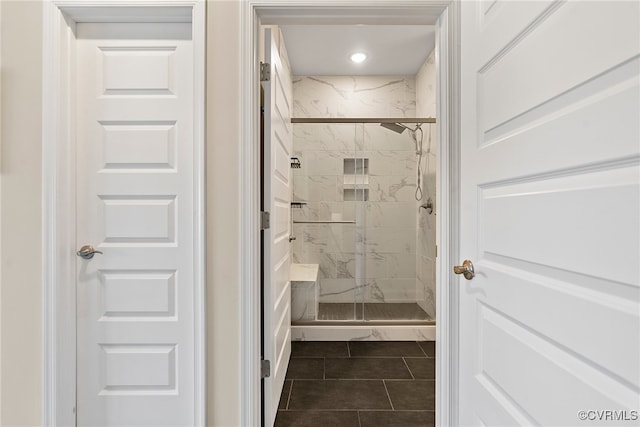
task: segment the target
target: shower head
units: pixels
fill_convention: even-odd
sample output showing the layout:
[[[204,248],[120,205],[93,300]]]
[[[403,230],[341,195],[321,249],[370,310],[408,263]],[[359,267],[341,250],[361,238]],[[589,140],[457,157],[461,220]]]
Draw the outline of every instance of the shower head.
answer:
[[[385,128],[395,132],[399,134],[403,133],[406,129],[412,130],[409,128],[399,123],[380,123],[381,126]]]
[[[402,134],[405,130],[409,130],[414,135],[416,131],[421,128],[421,124],[418,123],[415,128],[416,129],[413,129],[401,123],[390,123],[386,122],[388,123],[380,123],[381,126],[385,128],[393,131],[399,134]]]

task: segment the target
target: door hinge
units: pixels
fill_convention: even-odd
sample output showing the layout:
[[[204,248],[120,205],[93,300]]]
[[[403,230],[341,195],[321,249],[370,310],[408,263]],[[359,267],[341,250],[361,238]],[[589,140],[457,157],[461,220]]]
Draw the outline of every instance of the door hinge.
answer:
[[[269,212],[261,211],[260,214],[260,228],[261,230],[265,230],[270,228],[270,214]]]
[[[261,61],[260,66],[260,81],[270,81],[270,64],[268,63],[262,63]]]
[[[261,379],[265,378],[270,377],[271,372],[270,365],[270,361],[268,360],[261,360]]]
[[[435,256],[437,259],[438,255],[438,247],[436,244],[435,249]]]

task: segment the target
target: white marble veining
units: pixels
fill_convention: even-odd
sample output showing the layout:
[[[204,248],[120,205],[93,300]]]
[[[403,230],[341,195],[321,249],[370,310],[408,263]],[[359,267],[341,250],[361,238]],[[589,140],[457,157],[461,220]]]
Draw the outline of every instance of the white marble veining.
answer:
[[[416,220],[417,211],[414,200],[408,202],[366,203],[366,226],[371,227],[392,227],[405,224],[406,225],[414,224]]]
[[[415,254],[415,246],[416,242],[415,233],[415,227],[407,226],[399,226],[397,227],[367,227],[365,233],[365,241],[367,253],[376,252],[381,253]]]
[[[356,244],[363,239],[361,231],[357,230],[355,224],[338,223],[334,224],[302,224],[293,222],[293,235],[297,238],[294,242],[293,249],[294,254],[315,253],[352,253],[356,252]],[[316,261],[304,261],[308,263],[316,263]]]
[[[291,263],[290,268],[291,292],[291,317],[292,321],[309,321],[316,320],[319,306],[318,290],[319,264],[305,264]]]
[[[353,220],[355,215],[355,207],[353,203],[335,202],[313,201],[307,200],[303,206],[299,208],[294,208],[292,212],[293,221],[315,221],[331,219],[333,214],[341,214],[344,220]]]
[[[421,67],[416,76],[416,110],[419,117],[436,117],[436,78],[435,55],[435,48],[428,56],[424,63]]]
[[[321,279],[320,284],[319,301],[323,303],[354,303],[358,301],[362,301],[363,287],[359,280],[353,278],[341,279]]]
[[[362,326],[358,325],[346,326],[313,325],[311,326],[292,326],[291,331],[293,341],[435,341],[436,337],[436,329],[435,325],[414,326],[395,326],[391,325],[387,326]]]
[[[341,201],[342,197],[341,192],[342,186],[337,176],[327,175],[314,175],[310,176],[296,176],[293,182],[293,201],[335,202]]]
[[[414,196],[416,188],[415,177],[413,178],[408,175],[402,176],[371,176],[369,185],[370,191],[369,200],[373,202],[408,202],[415,201]]]
[[[300,159],[302,167],[294,170],[294,200],[307,202],[301,209],[293,209],[293,221],[317,221],[338,218],[357,224],[293,224],[293,260],[298,263],[314,263],[319,265],[318,302],[414,302],[419,296],[425,306],[425,289],[418,281],[418,250],[416,236],[418,216],[414,195],[416,188],[416,148],[410,132],[396,133],[375,124],[293,124],[294,152]],[[416,81],[415,77],[343,76],[315,77],[294,77],[294,117],[397,117],[400,123],[403,118],[416,117]],[[345,159],[368,159],[367,176],[354,176],[345,171]],[[365,202],[344,202],[344,189],[365,188],[369,190],[369,200]]]
[[[306,282],[292,282],[291,287],[291,321],[313,321],[317,319],[318,309],[319,305],[317,293],[317,287],[316,283]]]
[[[297,76],[293,78],[293,117],[414,117],[416,112],[415,81],[415,76],[307,76],[301,77]]]
[[[386,256],[388,270],[387,277],[394,278],[415,279],[417,274],[416,265],[416,257],[412,256],[413,254],[406,255],[404,254],[390,254]]]
[[[435,282],[436,278],[435,273],[435,262],[425,257],[418,256],[417,271],[417,277],[416,277],[418,285],[422,292],[423,300],[418,300],[418,304],[425,310],[430,317],[435,318],[436,313],[435,286]]]
[[[416,301],[421,308],[426,312],[425,307],[425,288],[419,280],[417,276],[416,276],[415,280],[416,292]]]
[[[312,151],[348,151],[363,150],[362,146],[363,136],[361,130],[352,124],[312,124],[296,123],[293,127],[293,136],[295,141],[295,145],[294,149],[301,152]]]
[[[402,279],[398,278],[393,279],[386,278],[382,279],[367,279],[365,286],[364,302],[416,302],[416,297],[415,278]]]
[[[311,282],[316,283],[318,279],[318,264],[302,264],[292,263],[290,266],[290,280],[297,282]]]
[[[397,148],[384,150],[382,149],[374,150],[367,145],[367,149],[357,152],[358,157],[369,158],[369,175],[374,176],[409,176],[413,173],[415,179],[416,161],[415,150],[401,150]],[[394,134],[397,139],[401,139],[408,138],[408,136]]]

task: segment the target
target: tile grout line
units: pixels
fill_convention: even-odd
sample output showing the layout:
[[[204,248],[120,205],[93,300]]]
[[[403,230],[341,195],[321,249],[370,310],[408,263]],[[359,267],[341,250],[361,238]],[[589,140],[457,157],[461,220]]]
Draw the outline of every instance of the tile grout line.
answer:
[[[410,374],[412,378],[412,380],[415,380],[416,379],[413,374],[407,363],[404,356],[403,358],[402,356],[402,359]]]
[[[416,341],[416,343],[424,355],[424,356],[428,358],[428,356],[422,346],[421,346],[419,341]]]
[[[435,357],[416,355],[403,356],[400,354],[392,354],[388,355],[366,356],[361,355],[345,357],[346,356],[337,356],[331,355],[326,358],[339,359],[347,359],[351,358],[356,359],[380,359],[397,358],[404,357],[411,358],[434,359]],[[295,357],[295,359],[315,359],[322,358],[322,356],[309,356],[305,357]]]
[[[391,405],[392,411],[395,411],[395,409],[391,400],[386,384],[386,380],[382,380],[386,393],[387,394],[390,405]]]
[[[301,381],[379,381],[383,380],[390,381],[412,381],[412,379],[402,378],[329,378],[325,380],[316,378],[297,378],[294,380]],[[435,378],[419,378],[413,380],[418,381],[435,381]],[[289,378],[287,380],[293,381],[293,379]]]
[[[400,409],[396,410],[386,409],[381,409],[371,408],[367,409],[347,408],[325,408],[321,409],[303,409],[289,410],[288,412],[296,413],[313,412],[399,412],[397,413],[406,412],[426,412],[435,413],[435,410],[423,409]]]
[[[289,410],[289,405],[291,397],[293,385],[293,382],[296,380],[291,380],[291,384],[289,390],[286,407],[285,406],[285,410]]]
[[[405,367],[411,375],[408,381],[417,382],[435,381],[436,379],[426,378],[421,381],[416,380],[416,378],[408,364],[407,358],[414,358],[419,359],[430,358],[427,354],[425,349],[421,346],[419,341],[414,341],[420,348],[419,355],[406,355],[402,354],[392,355],[388,354],[380,355],[365,355],[356,357],[352,354],[349,341],[347,341],[347,357],[334,356],[337,359],[349,359],[358,364],[357,358],[362,358],[365,363],[368,358],[375,365],[374,359],[390,359],[401,358]],[[326,359],[331,357],[327,355],[322,355],[323,363],[323,374],[320,381],[313,377],[306,380],[299,378],[295,379],[304,384],[308,381],[310,384],[315,381],[322,383],[334,380],[341,381],[372,381],[381,380],[390,404],[390,409],[376,409],[385,412],[427,412],[434,413],[434,410],[428,409],[408,409],[396,410],[390,395],[386,381],[395,381],[395,379],[359,378],[337,378],[327,379]],[[361,413],[363,408],[354,408],[350,409],[346,408],[334,409],[324,408],[319,410],[319,414],[326,413],[330,411],[351,411],[355,410],[358,420],[357,426],[362,427]],[[294,379],[291,380],[285,410],[290,412],[307,411],[309,409],[299,410],[294,410],[290,408],[290,402],[292,398],[293,386]],[[311,355],[301,358],[311,358],[318,357]],[[401,382],[404,378],[397,378]],[[410,353],[414,353],[413,352],[406,350]],[[305,384],[302,388],[306,388]]]

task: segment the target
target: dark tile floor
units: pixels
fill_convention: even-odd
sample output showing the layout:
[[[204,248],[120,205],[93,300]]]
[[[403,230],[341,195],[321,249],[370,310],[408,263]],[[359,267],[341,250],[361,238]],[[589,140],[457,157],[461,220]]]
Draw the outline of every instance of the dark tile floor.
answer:
[[[435,342],[375,342],[371,341],[335,342],[299,342],[292,342],[292,354],[275,424],[276,427],[410,427],[435,426]]]

